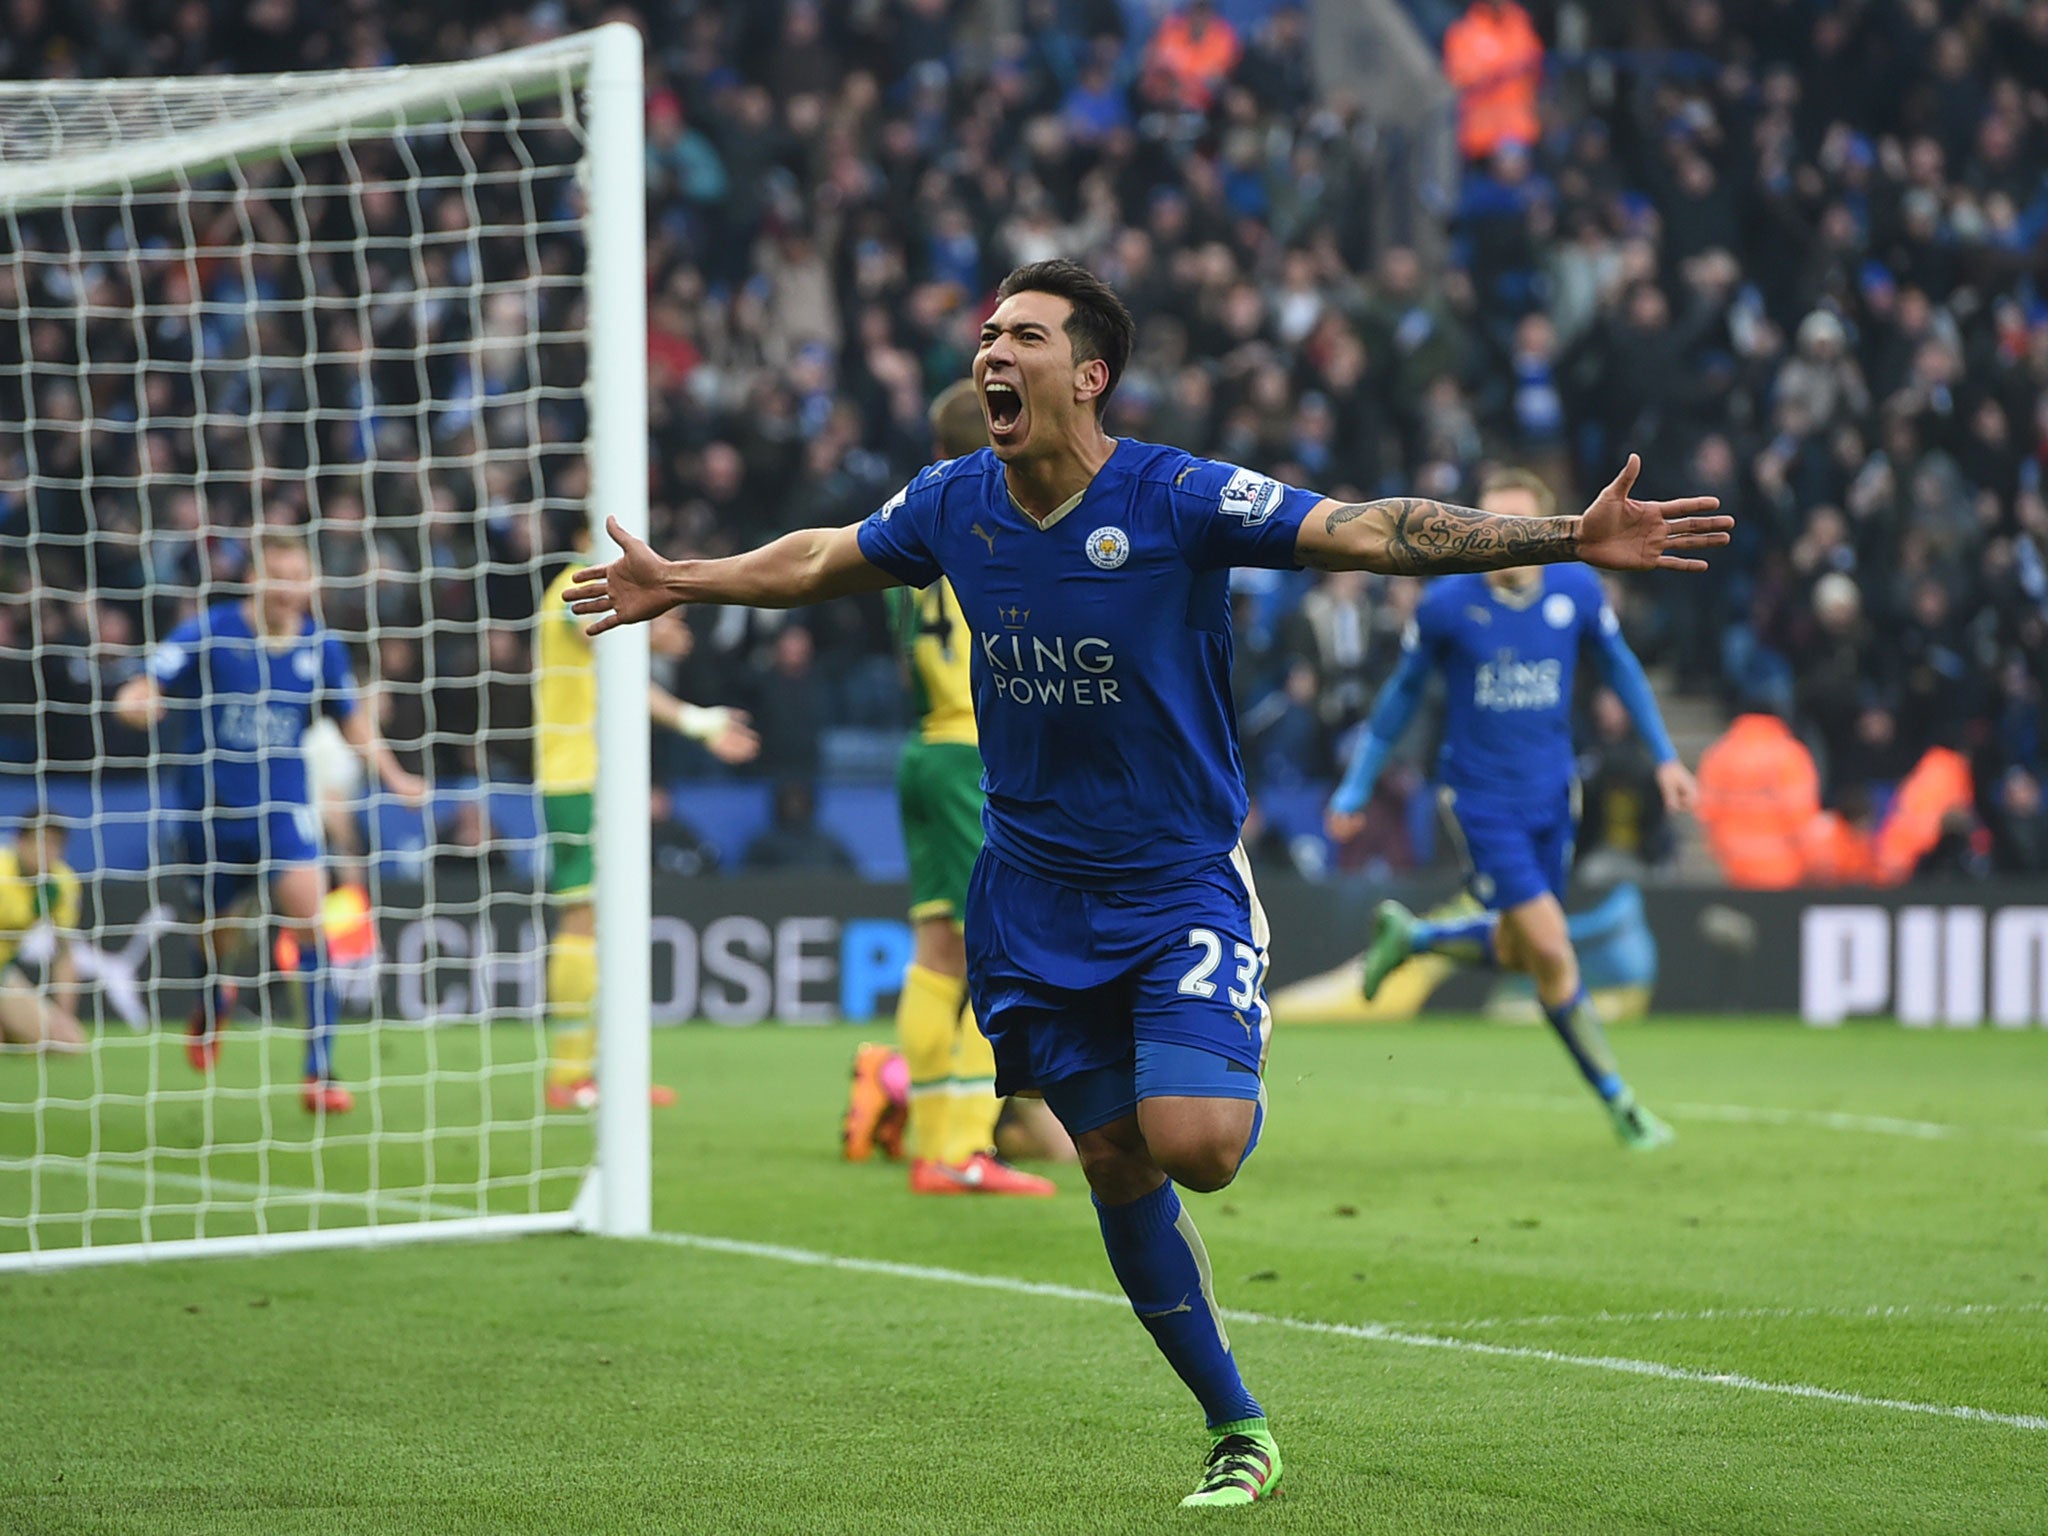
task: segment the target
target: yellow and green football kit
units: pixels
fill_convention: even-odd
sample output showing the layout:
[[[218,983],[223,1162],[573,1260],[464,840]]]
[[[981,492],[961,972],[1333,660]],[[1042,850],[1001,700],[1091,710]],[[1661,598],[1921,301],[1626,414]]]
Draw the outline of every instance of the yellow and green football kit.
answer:
[[[14,965],[21,941],[29,932],[49,922],[60,931],[74,930],[79,926],[81,905],[80,880],[70,868],[60,862],[34,876],[23,874],[15,847],[0,847],[0,976]]]
[[[920,715],[920,727],[903,748],[897,782],[910,873],[912,921],[947,919],[957,927],[963,921],[968,881],[982,842],[982,766],[978,749],[971,685],[971,633],[950,584],[942,579],[921,590],[894,588],[888,595]],[[913,1157],[956,1163],[992,1146],[1000,1104],[993,1094],[994,1056],[968,1008],[966,981],[913,964],[907,972],[897,1014],[898,1040],[912,1079],[907,1140]]]
[[[548,835],[547,891],[558,905],[580,905],[590,901],[593,872],[591,835],[596,774],[596,676],[591,642],[564,599],[576,567],[572,565],[555,578],[542,597],[537,620],[534,691],[535,769]],[[556,1087],[572,1087],[590,1076],[595,1055],[590,1015],[598,988],[595,940],[589,933],[557,932],[549,948],[547,978],[548,1013],[554,1028],[549,1080]]]

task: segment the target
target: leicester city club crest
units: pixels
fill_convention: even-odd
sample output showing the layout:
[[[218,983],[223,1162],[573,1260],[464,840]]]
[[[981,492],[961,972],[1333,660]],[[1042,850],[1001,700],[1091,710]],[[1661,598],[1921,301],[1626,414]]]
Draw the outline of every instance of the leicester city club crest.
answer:
[[[1092,531],[1086,542],[1087,556],[1097,568],[1111,570],[1121,567],[1129,557],[1130,543],[1128,536],[1120,527],[1105,526]]]

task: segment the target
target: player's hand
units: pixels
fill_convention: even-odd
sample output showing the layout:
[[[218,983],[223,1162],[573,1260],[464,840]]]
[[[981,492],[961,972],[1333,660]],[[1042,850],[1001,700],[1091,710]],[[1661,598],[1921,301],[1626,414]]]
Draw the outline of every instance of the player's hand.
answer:
[[[1363,829],[1366,819],[1364,811],[1340,811],[1333,807],[1325,811],[1325,833],[1333,843],[1340,844],[1346,843]]]
[[[585,632],[592,637],[625,624],[647,622],[676,606],[676,599],[668,594],[664,578],[671,563],[656,554],[647,543],[624,530],[615,517],[607,517],[606,530],[623,552],[611,562],[577,571],[564,596],[572,612],[581,617],[594,617]]]
[[[1705,570],[1706,562],[1689,553],[1727,545],[1734,520],[1726,515],[1711,515],[1719,505],[1718,497],[1706,496],[1659,502],[1634,500],[1629,494],[1640,472],[1640,457],[1632,452],[1623,468],[1580,518],[1578,557],[1593,566],[1616,570]]]
[[[750,726],[748,714],[744,710],[733,709],[728,712],[727,722],[719,732],[705,742],[706,749],[722,763],[739,764],[754,760],[760,749],[760,737]]]
[[[393,795],[410,807],[422,807],[429,798],[429,786],[423,778],[393,763],[383,775],[384,786]]]
[[[1657,766],[1655,776],[1667,813],[1692,813],[1698,808],[1699,790],[1695,775],[1681,762],[1675,759]]]

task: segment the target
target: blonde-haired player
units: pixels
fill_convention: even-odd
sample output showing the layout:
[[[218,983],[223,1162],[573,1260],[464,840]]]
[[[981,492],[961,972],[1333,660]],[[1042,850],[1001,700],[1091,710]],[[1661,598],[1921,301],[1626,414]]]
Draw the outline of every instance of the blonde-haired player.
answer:
[[[546,1097],[552,1109],[587,1108],[596,1102],[595,1043],[590,1014],[598,990],[591,835],[597,763],[596,740],[597,685],[591,644],[563,597],[578,562],[572,561],[549,585],[538,610],[534,684],[535,766],[549,840],[547,890],[558,920],[548,954],[547,995],[552,1038]],[[698,741],[723,763],[743,763],[756,756],[760,745],[743,712],[723,707],[702,707],[679,700],[657,684],[650,684],[648,705],[653,722]],[[653,627],[651,642],[656,652],[677,657],[687,654],[690,636],[678,610]],[[579,521],[569,547],[580,556],[588,549],[589,529]],[[651,1091],[657,1105],[674,1102],[673,1090],[658,1086]]]
[[[898,588],[887,593],[918,706],[921,727],[906,744],[899,762],[898,789],[910,873],[915,950],[904,980],[896,1018],[898,1042],[909,1075],[907,1136],[912,1192],[927,1194],[985,1193],[1042,1196],[1056,1192],[1051,1181],[1013,1168],[994,1151],[1001,1102],[995,1095],[995,1055],[969,1010],[963,925],[967,884],[982,843],[982,773],[971,686],[972,635],[950,583],[942,579],[921,590]],[[844,1155],[858,1161],[870,1155],[891,1098],[884,1077],[889,1047],[865,1044],[856,1055],[853,1088],[843,1132]],[[928,414],[940,458],[959,458],[988,445],[982,407],[971,382],[962,380],[937,396]]]

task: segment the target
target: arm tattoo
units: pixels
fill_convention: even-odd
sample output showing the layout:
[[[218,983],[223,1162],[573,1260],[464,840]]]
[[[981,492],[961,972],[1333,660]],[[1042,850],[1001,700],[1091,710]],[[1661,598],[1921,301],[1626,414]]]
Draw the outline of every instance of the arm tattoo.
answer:
[[[1344,524],[1371,513],[1379,520],[1385,539],[1385,570],[1386,574],[1425,575],[1486,571],[1510,566],[1568,561],[1577,557],[1576,520],[1501,516],[1424,499],[1402,497],[1340,506],[1327,513],[1324,532],[1334,535]]]

